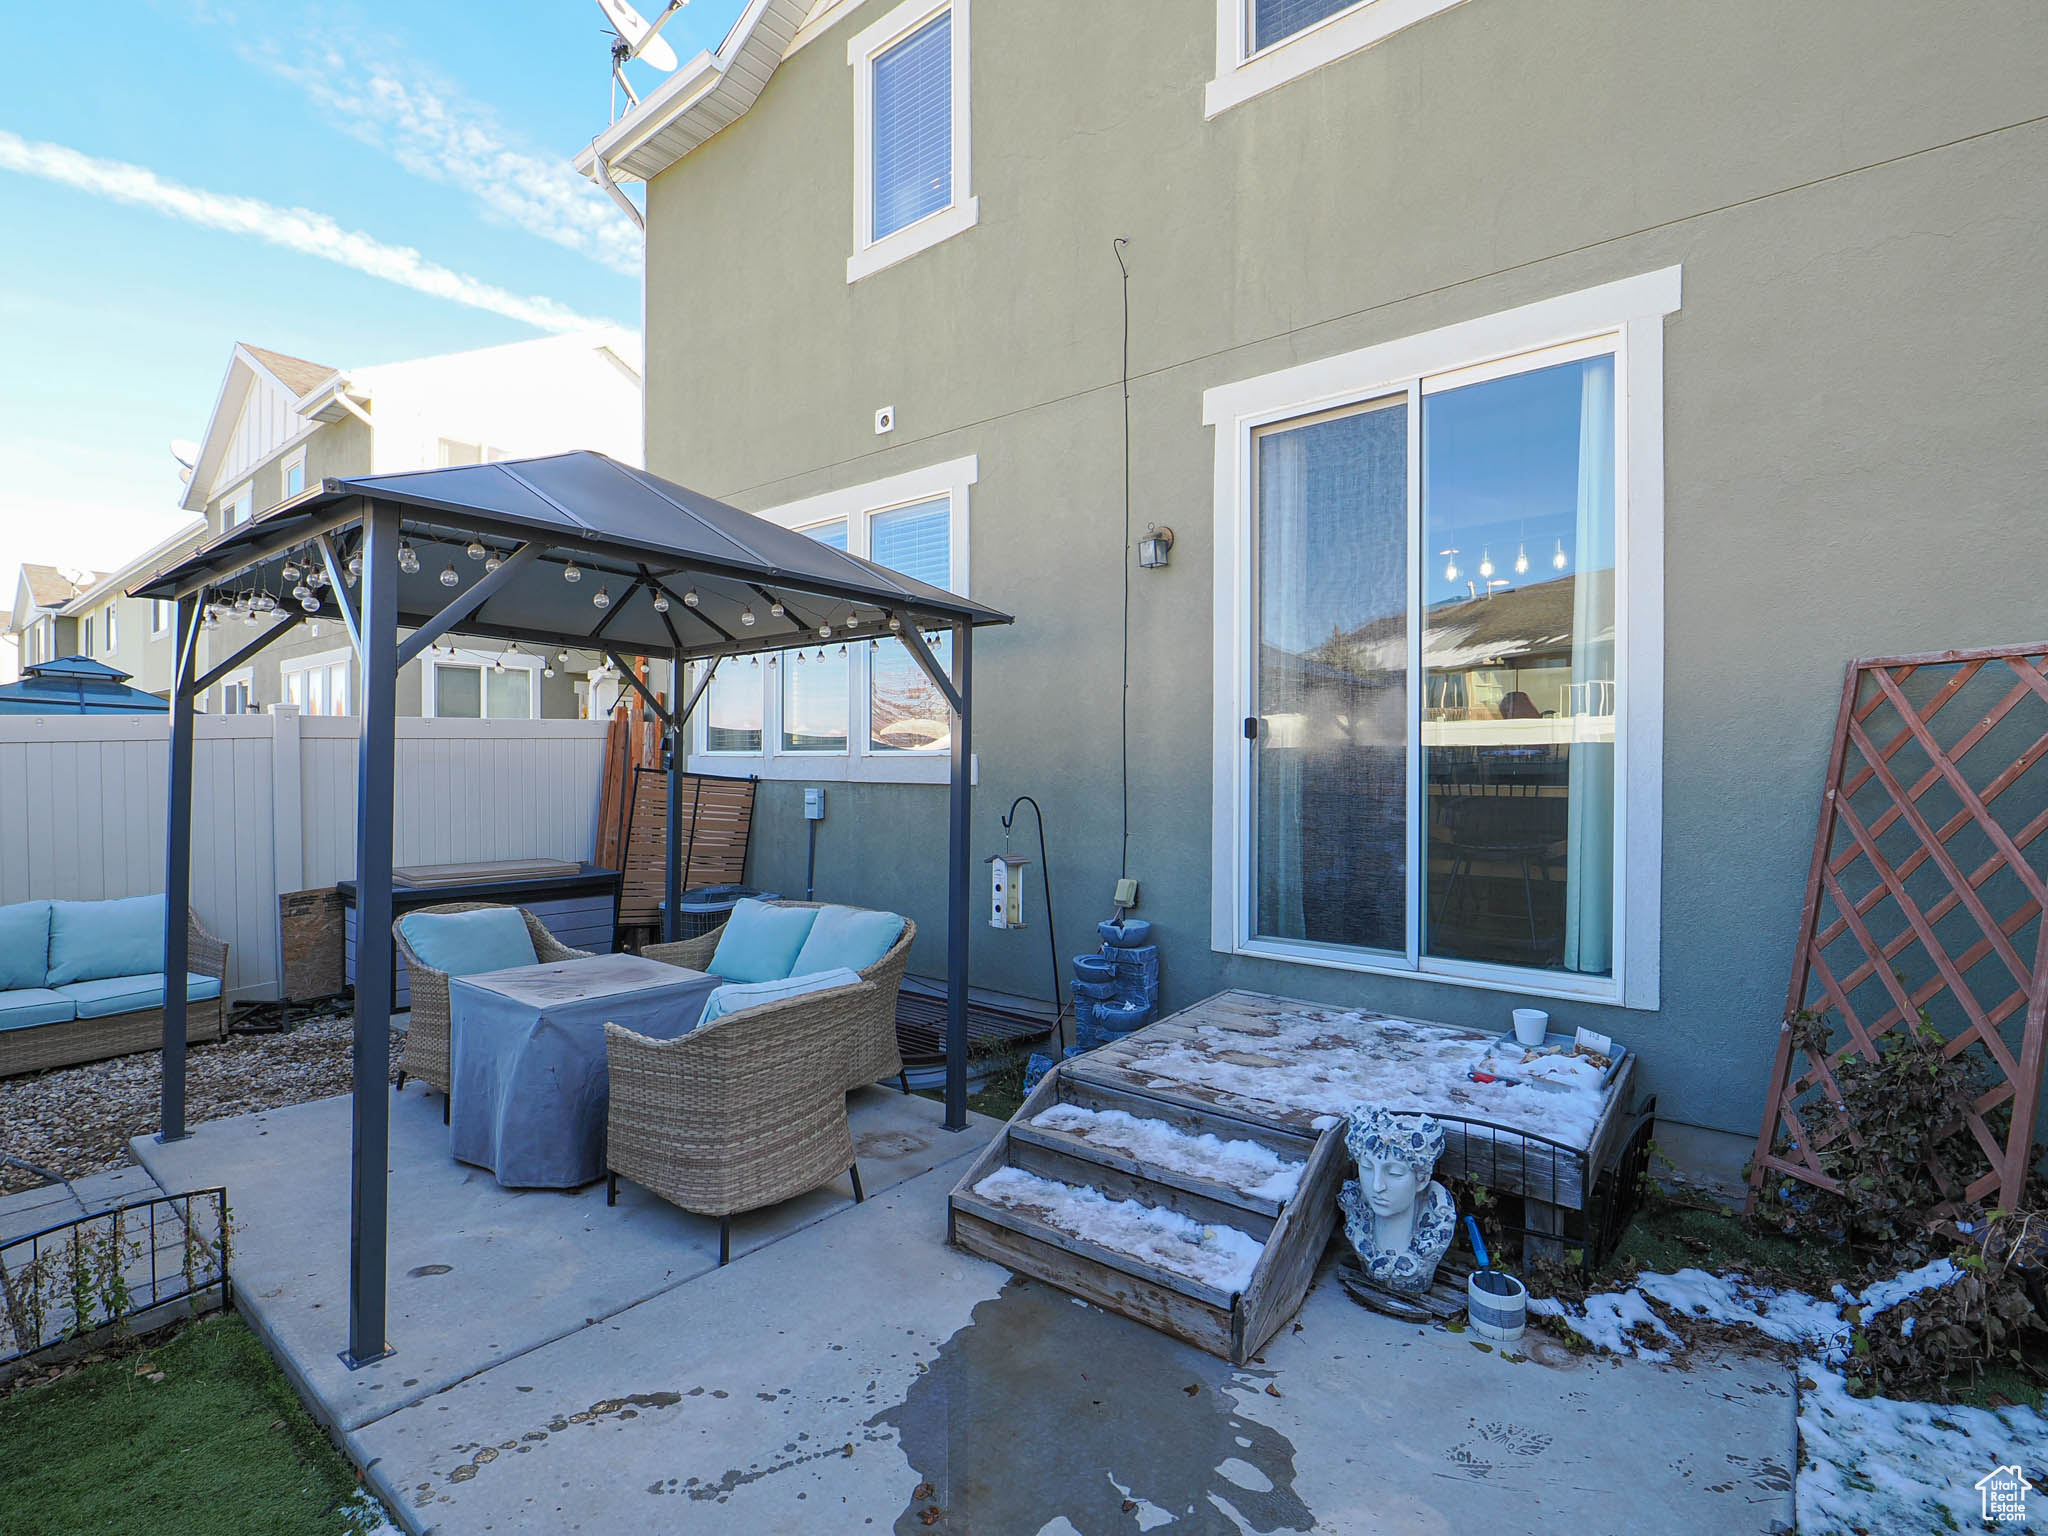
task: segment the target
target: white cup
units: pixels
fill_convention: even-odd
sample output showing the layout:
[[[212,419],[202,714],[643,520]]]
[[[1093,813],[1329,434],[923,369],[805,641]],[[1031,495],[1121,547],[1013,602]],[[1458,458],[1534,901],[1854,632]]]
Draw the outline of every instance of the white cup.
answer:
[[[1518,1008],[1513,1010],[1513,1026],[1517,1042],[1526,1047],[1535,1047],[1543,1044],[1548,1034],[1549,1016],[1545,1010],[1529,1008]]]

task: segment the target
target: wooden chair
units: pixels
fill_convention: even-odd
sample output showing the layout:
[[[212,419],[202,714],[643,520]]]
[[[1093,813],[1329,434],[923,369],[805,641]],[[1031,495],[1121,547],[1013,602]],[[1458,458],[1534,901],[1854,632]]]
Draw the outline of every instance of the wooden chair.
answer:
[[[615,1205],[622,1175],[683,1210],[720,1219],[720,1265],[729,1261],[732,1216],[776,1203],[849,1173],[856,1203],[864,1199],[847,1118],[845,1091],[852,1045],[842,1021],[868,982],[740,1010],[671,1040],[655,1040],[608,1022],[605,1029],[610,1088],[607,1128],[607,1204]]]
[[[410,969],[410,1015],[396,1087],[402,1089],[407,1078],[417,1078],[447,1096],[451,1079],[451,1029],[448,973],[426,966],[412,950],[401,927],[403,917],[392,924],[396,947]],[[591,953],[561,944],[532,912],[520,908],[539,963],[548,963],[583,957]],[[455,902],[416,908],[405,914],[456,914],[500,905],[486,902]],[[444,1122],[448,1114],[444,1101]]]
[[[909,952],[916,935],[916,925],[906,917],[902,934],[882,958],[860,971],[863,986],[807,995],[791,1002],[829,1013],[849,1042],[845,1091],[894,1078],[905,1093],[909,1091],[896,1033],[896,1002],[907,968]],[[698,971],[708,971],[723,930],[724,924],[690,940],[642,946],[644,957]],[[824,903],[777,900],[774,906],[818,908]]]

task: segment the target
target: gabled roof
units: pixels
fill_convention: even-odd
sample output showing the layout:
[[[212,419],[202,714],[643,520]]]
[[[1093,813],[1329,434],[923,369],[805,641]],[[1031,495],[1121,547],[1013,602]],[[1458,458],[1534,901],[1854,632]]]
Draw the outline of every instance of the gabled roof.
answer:
[[[128,583],[137,576],[153,570],[170,558],[187,553],[206,535],[208,525],[202,517],[190,521],[111,572],[97,575],[90,585],[80,589],[65,611],[69,614],[82,614],[109,599],[123,594]]]
[[[748,111],[760,95],[813,10],[813,0],[751,0],[716,51],[699,53],[576,156],[576,169],[595,180],[650,180]]]
[[[262,366],[296,398],[303,396],[337,372],[335,368],[241,342],[240,348]]]
[[[105,573],[93,572],[76,572],[69,574],[53,566],[43,564],[23,563],[21,571],[32,600],[39,608],[60,608],[84,591],[104,579]],[[85,579],[75,581],[74,575]]]

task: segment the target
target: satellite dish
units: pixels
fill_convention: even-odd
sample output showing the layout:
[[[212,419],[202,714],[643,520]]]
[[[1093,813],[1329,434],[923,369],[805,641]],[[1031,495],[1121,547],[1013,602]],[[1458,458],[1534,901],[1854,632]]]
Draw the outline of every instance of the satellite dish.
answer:
[[[614,49],[615,65],[621,65],[629,59],[637,58],[663,73],[674,71],[679,61],[671,46],[657,35],[660,28],[686,0],[672,0],[656,23],[650,24],[625,0],[597,0],[599,7],[612,26],[622,46]]]
[[[200,445],[190,440],[172,440],[169,445],[171,455],[178,466],[181,482],[186,484],[190,483],[200,452]]]

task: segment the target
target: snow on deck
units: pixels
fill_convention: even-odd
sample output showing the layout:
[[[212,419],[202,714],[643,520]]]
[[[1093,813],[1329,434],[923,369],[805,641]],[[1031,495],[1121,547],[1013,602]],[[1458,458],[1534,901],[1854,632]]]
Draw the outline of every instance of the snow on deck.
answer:
[[[1231,1295],[1246,1290],[1263,1249],[1262,1244],[1240,1229],[1224,1225],[1204,1226],[1176,1212],[1134,1200],[1111,1199],[1095,1189],[1046,1179],[1014,1167],[1002,1167],[972,1187],[977,1196],[1008,1208],[1030,1213],[1055,1230],[1186,1277]]]
[[[1118,1150],[1155,1167],[1210,1180],[1251,1196],[1283,1203],[1296,1193],[1305,1165],[1249,1140],[1225,1140],[1212,1133],[1190,1134],[1157,1119],[1136,1117],[1122,1110],[1096,1110],[1073,1104],[1057,1104],[1032,1117],[1031,1125],[1076,1136],[1098,1146]]]
[[[1188,1030],[1133,1035],[1121,1048],[1118,1065],[1156,1090],[1181,1088],[1226,1095],[1286,1113],[1306,1114],[1318,1130],[1332,1126],[1358,1104],[1380,1104],[1397,1111],[1471,1116],[1501,1129],[1549,1138],[1588,1151],[1608,1099],[1608,1091],[1589,1079],[1569,1082],[1475,1083],[1468,1076],[1497,1037],[1488,1033],[1349,1010],[1288,1006],[1256,1019],[1214,1013],[1190,1018]]]

